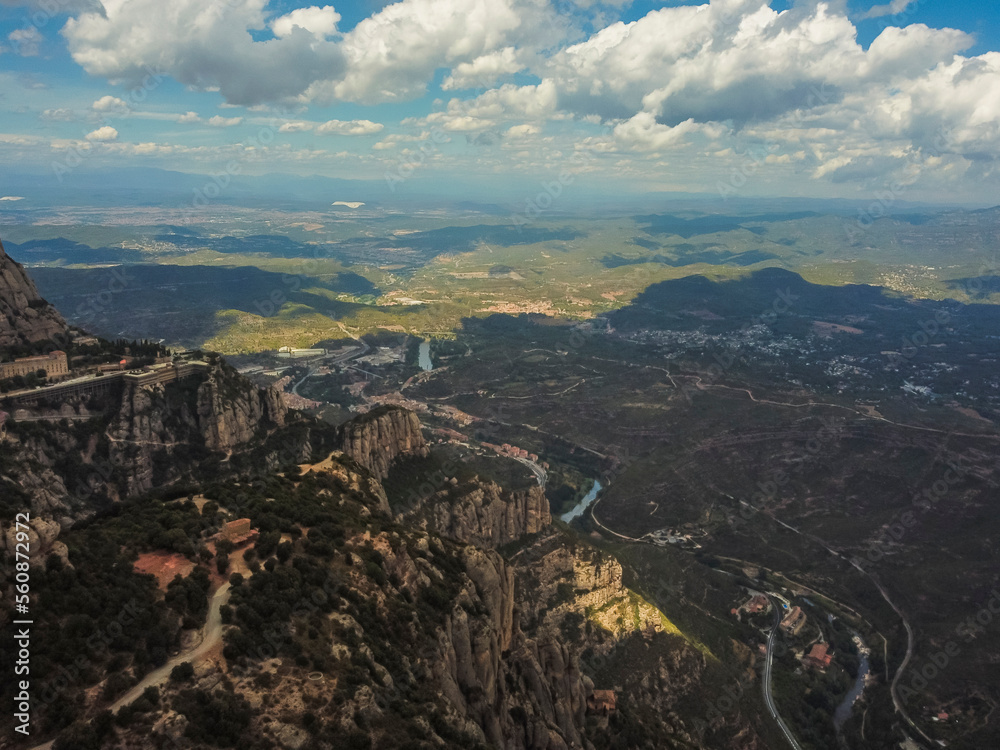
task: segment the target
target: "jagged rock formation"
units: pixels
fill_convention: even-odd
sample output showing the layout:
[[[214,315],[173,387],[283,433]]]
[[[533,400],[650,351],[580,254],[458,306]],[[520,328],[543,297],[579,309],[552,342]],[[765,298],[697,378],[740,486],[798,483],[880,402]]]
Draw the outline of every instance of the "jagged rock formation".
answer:
[[[577,655],[548,635],[533,639],[522,632],[518,621],[514,569],[495,553],[468,546],[463,552],[466,574],[471,584],[462,591],[458,606],[449,614],[443,627],[437,632],[437,654],[429,662],[437,684],[460,718],[473,721],[483,742],[512,750],[551,750],[586,746],[584,735],[586,700],[592,686],[580,670]],[[469,615],[467,602],[482,604],[483,616]]]
[[[417,508],[408,512],[407,516],[421,527],[433,530],[442,535],[482,547],[494,548],[514,541],[527,534],[538,533],[552,522],[549,503],[541,487],[536,485],[526,489],[508,490],[493,482],[476,479],[455,487],[449,487],[423,500]]]
[[[181,447],[185,452],[198,451],[203,455],[213,452],[229,452],[252,443],[285,424],[288,409],[275,389],[261,390],[221,364],[216,364],[198,385],[192,398],[177,392],[190,385],[186,383],[147,386],[125,385],[119,410],[107,433],[111,446],[112,462],[130,466],[127,494],[138,494],[179,476],[184,472],[171,460],[175,450]],[[189,376],[190,381],[201,376]]]
[[[415,659],[408,670],[415,680],[426,684],[430,692],[446,701],[449,723],[482,745],[513,750],[561,750],[590,747],[585,738],[586,700],[594,685],[580,670],[578,652],[547,633],[538,638],[521,630],[516,568],[493,551],[465,545],[452,552],[461,564],[459,589],[447,606],[441,624],[430,634],[430,649]],[[404,543],[397,534],[384,534],[365,538],[380,555],[387,574],[398,581],[400,591],[415,599],[439,583],[442,573],[440,562],[448,553],[432,537],[423,535]],[[343,731],[355,729],[351,716],[371,709],[371,695],[359,690],[349,710],[341,711]],[[349,616],[333,615],[340,624],[362,638],[368,637],[363,628]],[[386,688],[392,684],[381,664],[373,666]],[[337,654],[350,655],[346,647],[334,646]]]
[[[174,383],[150,385],[121,384],[117,390],[103,397],[103,411],[90,411],[77,404],[75,410],[65,403],[60,411],[94,417],[61,425],[58,421],[38,422],[25,435],[15,428],[19,410],[4,446],[9,461],[7,471],[0,470],[0,486],[27,497],[33,515],[55,518],[64,526],[93,513],[99,507],[191,476],[204,461],[223,459],[261,445],[268,436],[288,424],[288,410],[274,389],[263,390],[220,363],[204,374],[193,375]],[[307,437],[298,436],[282,445],[284,455],[266,459],[256,470],[265,470],[307,458],[311,451]]]
[[[27,529],[29,548],[33,551],[29,561],[33,565],[40,565],[45,563],[46,558],[50,555],[54,555],[60,558],[64,563],[68,565],[68,550],[65,544],[57,540],[60,530],[60,526],[57,522],[40,518],[32,518]],[[9,526],[0,536],[0,553],[5,553],[13,559],[17,546],[17,529],[13,526]]]
[[[381,479],[385,478],[393,461],[401,455],[426,456],[428,450],[417,415],[409,410],[394,406],[384,406],[376,409],[343,425],[341,429],[342,451]]]
[[[50,339],[56,339],[57,346],[66,339],[67,329],[66,323],[55,309],[39,295],[35,286],[20,265],[7,256],[0,242],[0,347],[21,346],[38,343]]]
[[[197,400],[197,411],[199,430],[207,448],[214,451],[227,451],[251,442],[260,435],[262,426],[267,430],[284,426],[288,410],[276,388],[258,389],[233,373],[216,366],[198,389]]]
[[[764,744],[738,712],[718,718],[717,731],[733,741],[704,743],[697,721],[680,709],[699,699],[709,660],[659,610],[625,585],[623,567],[615,558],[551,526],[537,487],[513,492],[475,479],[424,503],[419,516],[392,519],[383,486],[371,471],[341,451],[326,452],[327,458],[302,472],[268,477],[266,511],[291,524],[308,515],[317,520],[306,533],[280,544],[293,546],[290,557],[263,551],[244,573],[250,580],[232,588],[231,628],[224,639],[225,670],[214,660],[200,660],[193,684],[161,683],[159,704],[145,712],[144,719],[117,727],[116,748],[136,750],[169,736],[177,748],[197,748],[196,737],[215,730],[180,697],[192,687],[201,693],[199,700],[246,707],[247,733],[282,748],[358,746],[379,737],[382,747],[439,747],[445,750],[593,750],[613,737],[620,747],[763,750]],[[179,434],[177,424],[207,443],[213,434],[238,434],[242,427],[229,425],[220,433],[197,414],[203,391],[224,394],[221,411],[230,415],[258,414],[253,408],[230,408],[248,398],[229,391],[222,371],[213,385],[206,379],[127,393],[116,426],[128,430],[130,443]],[[587,702],[596,687],[617,689],[628,713],[625,725],[589,714]],[[491,546],[542,531],[507,560]],[[82,682],[78,693],[89,719],[102,704]],[[381,442],[368,443],[372,466],[389,465]],[[40,548],[52,541],[54,524],[36,529]],[[89,562],[83,557],[75,567],[86,582]],[[267,408],[262,406],[258,431],[267,431]],[[413,426],[404,412],[386,420],[398,422]],[[231,489],[247,487],[241,476]],[[480,543],[456,541],[461,534]],[[437,523],[454,533],[438,534]]]

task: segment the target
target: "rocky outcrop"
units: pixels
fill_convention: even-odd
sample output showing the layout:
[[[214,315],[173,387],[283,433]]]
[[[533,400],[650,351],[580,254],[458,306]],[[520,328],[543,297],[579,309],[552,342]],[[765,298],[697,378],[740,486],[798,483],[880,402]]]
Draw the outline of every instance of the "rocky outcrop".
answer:
[[[122,382],[115,391],[102,395],[101,408],[91,412],[78,405],[75,411],[65,404],[57,411],[39,412],[56,416],[67,411],[74,416],[91,416],[92,420],[26,422],[31,427],[21,431],[17,419],[34,416],[29,409],[16,410],[3,446],[8,461],[0,467],[0,492],[18,495],[34,515],[55,518],[64,527],[95,512],[102,506],[194,475],[204,460],[232,457],[262,445],[268,436],[288,423],[287,411],[277,391],[260,389],[220,363],[204,374],[195,374],[175,383],[140,386]],[[281,443],[274,456],[266,453],[256,469],[271,470],[311,454],[309,429]]]
[[[440,587],[447,580],[460,582],[438,624],[417,637],[430,639],[429,649],[409,664],[410,677],[403,677],[402,683],[415,678],[426,684],[430,694],[445,700],[448,723],[477,743],[507,750],[551,750],[589,747],[584,737],[586,700],[593,686],[581,670],[577,651],[547,633],[538,636],[522,631],[516,568],[496,552],[471,546],[447,547],[429,534],[384,532],[373,536],[367,533],[350,541],[356,545],[370,545],[379,555],[386,573],[410,599],[419,600],[428,588]],[[364,695],[356,695],[349,707],[344,707],[342,729],[352,729],[351,716],[364,707]],[[331,615],[341,628],[365,639],[369,637],[352,617]],[[392,685],[392,679],[377,662],[372,668],[380,677],[376,692]],[[339,644],[333,646],[338,656],[349,656],[351,650]],[[446,563],[448,557],[458,562],[458,569]]]
[[[578,656],[551,636],[529,637],[520,630],[517,612],[515,570],[494,552],[467,546],[461,554],[470,585],[460,594],[459,601],[438,631],[436,654],[429,664],[440,693],[450,701],[460,719],[473,722],[482,741],[511,750],[549,750],[584,747],[586,700],[591,687],[579,668]],[[469,614],[476,611],[477,603],[482,614]]]
[[[207,448],[213,451],[228,451],[252,441],[265,430],[284,426],[288,409],[275,388],[259,389],[237,375],[220,367],[216,367],[210,372],[208,377],[198,390],[197,399],[197,414],[199,430]]]
[[[206,375],[194,375],[176,384],[125,385],[119,410],[107,433],[111,443],[112,463],[128,467],[126,495],[137,494],[181,476],[191,468],[188,461],[175,461],[172,454],[181,449],[186,455],[230,452],[257,442],[286,423],[287,409],[275,389],[262,390],[219,363],[212,367]],[[203,378],[192,395],[189,389],[198,377]]]
[[[64,564],[68,564],[68,551],[65,544],[56,540],[61,529],[59,524],[54,521],[40,518],[31,518],[26,531],[28,535],[28,544],[31,551],[29,560],[31,565],[42,565],[50,555],[54,555],[62,560]],[[17,537],[18,529],[12,524],[0,534],[0,551],[13,558],[17,547]]]
[[[551,523],[549,503],[541,487],[533,486],[527,489],[507,490],[494,482],[477,479],[455,487],[448,487],[423,500],[417,508],[405,514],[417,525],[463,542],[483,547],[495,548],[519,539],[525,535],[538,533]]]
[[[43,299],[21,265],[12,260],[5,252],[0,242],[0,347],[23,346],[53,339],[56,345],[52,348],[59,348],[59,343],[67,339],[67,325],[53,306]]]
[[[342,425],[340,438],[343,452],[381,479],[387,476],[392,462],[401,455],[427,456],[428,450],[417,414],[400,407],[383,406]]]

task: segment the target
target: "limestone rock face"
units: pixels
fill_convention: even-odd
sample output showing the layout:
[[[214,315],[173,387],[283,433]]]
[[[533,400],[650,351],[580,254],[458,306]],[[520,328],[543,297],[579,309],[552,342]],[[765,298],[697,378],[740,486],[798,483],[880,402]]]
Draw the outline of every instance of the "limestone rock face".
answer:
[[[392,463],[398,456],[405,455],[426,456],[429,450],[421,430],[419,419],[415,413],[400,407],[389,406],[376,409],[343,425],[341,429],[341,443],[343,452],[382,480],[387,476]]]
[[[494,552],[467,546],[461,553],[469,584],[437,634],[436,654],[429,664],[438,690],[450,701],[460,719],[472,721],[481,741],[512,750],[545,750],[586,747],[584,736],[586,701],[591,686],[581,672],[577,656],[552,636],[530,637],[521,631],[518,620],[515,569]]]
[[[55,348],[60,348],[59,343],[67,337],[67,324],[56,310],[40,296],[34,284],[27,275],[22,266],[7,256],[0,242],[0,347],[15,346],[37,343],[54,338]]]
[[[68,550],[65,544],[56,540],[61,529],[57,522],[42,518],[31,518],[27,531],[31,565],[43,565],[49,555],[55,555],[68,565]],[[17,549],[17,537],[18,529],[13,524],[0,533],[0,551],[12,557]]]
[[[252,440],[259,434],[262,423],[269,423],[275,427],[283,427],[288,409],[275,388],[263,390],[252,387],[239,387],[239,381],[218,368],[211,372],[205,382],[198,388],[197,411],[199,427],[207,448],[214,451],[227,451]]]
[[[215,366],[198,386],[193,399],[180,398],[170,385],[135,386],[128,383],[123,390],[120,408],[108,431],[112,461],[127,467],[127,494],[142,493],[188,468],[169,459],[179,447],[202,446],[209,452],[229,452],[248,445],[285,424],[288,410],[275,389],[262,390],[222,366]]]
[[[494,482],[477,479],[454,488],[449,487],[424,500],[417,508],[406,513],[419,525],[445,536],[482,547],[495,548],[516,540],[525,535],[538,533],[551,523],[549,503],[541,487],[535,486],[527,489],[507,490]]]

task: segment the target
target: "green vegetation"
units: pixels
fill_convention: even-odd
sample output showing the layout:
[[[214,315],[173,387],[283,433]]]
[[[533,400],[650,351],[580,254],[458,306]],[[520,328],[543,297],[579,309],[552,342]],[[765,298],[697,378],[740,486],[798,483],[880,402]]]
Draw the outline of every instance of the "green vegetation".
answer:
[[[262,223],[254,216],[216,222],[209,231],[154,227],[5,226],[10,255],[53,267],[35,269],[43,295],[71,312],[73,295],[96,295],[107,290],[111,271],[78,267],[123,262],[128,283],[79,323],[101,331],[119,330],[123,322],[139,336],[152,334],[186,346],[203,345],[233,354],[287,345],[307,346],[341,332],[331,319],[360,334],[386,327],[424,335],[450,337],[464,317],[531,310],[580,320],[616,310],[655,282],[701,274],[714,279],[733,279],[764,267],[791,268],[818,285],[875,284],[915,297],[1000,302],[1000,288],[991,280],[988,236],[996,220],[994,211],[882,219],[861,231],[850,218],[806,212],[724,216],[682,210],[675,213],[628,217],[587,216],[538,220],[518,233],[505,218],[486,216],[470,218],[387,216],[375,223],[321,222],[308,232],[293,218]],[[941,265],[938,247],[957,241],[970,252]],[[206,273],[214,283],[202,285]]]

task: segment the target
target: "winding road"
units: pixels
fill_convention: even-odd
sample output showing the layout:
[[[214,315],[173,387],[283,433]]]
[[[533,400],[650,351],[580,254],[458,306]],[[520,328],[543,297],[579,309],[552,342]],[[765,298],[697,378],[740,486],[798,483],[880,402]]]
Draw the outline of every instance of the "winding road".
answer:
[[[780,613],[781,609],[778,604],[772,597],[768,597],[771,601],[775,618],[774,625],[768,638],[766,656],[764,666],[762,682],[764,699],[771,716],[781,729],[785,737],[794,750],[803,750],[779,713],[773,699],[771,683],[774,646],[781,619]]]
[[[845,410],[849,411],[856,416],[893,425],[902,428],[951,436],[1000,440],[1000,435],[987,433],[968,433],[946,430],[899,422],[860,411],[855,407],[825,402],[819,402],[789,403],[756,398],[749,388],[728,386],[720,384],[704,384],[701,376],[684,376],[677,376],[696,380],[695,386],[700,390],[715,388],[739,392],[747,394],[752,402],[790,408],[824,407]]]
[[[112,712],[116,712],[124,706],[133,702],[140,697],[144,690],[152,686],[158,686],[167,680],[173,668],[184,662],[194,662],[220,644],[222,635],[221,607],[230,600],[230,584],[227,582],[218,589],[210,600],[209,610],[201,641],[198,645],[169,659],[165,664],[149,673],[136,685],[108,707]],[[30,748],[32,750],[50,750],[53,740]]]
[[[221,607],[230,600],[230,584],[227,582],[218,589],[211,599],[207,618],[200,644],[192,649],[174,656],[163,665],[149,673],[135,686],[113,703],[109,708],[113,713],[137,699],[147,687],[160,685],[167,680],[173,668],[184,662],[194,662],[221,643],[222,631]]]

